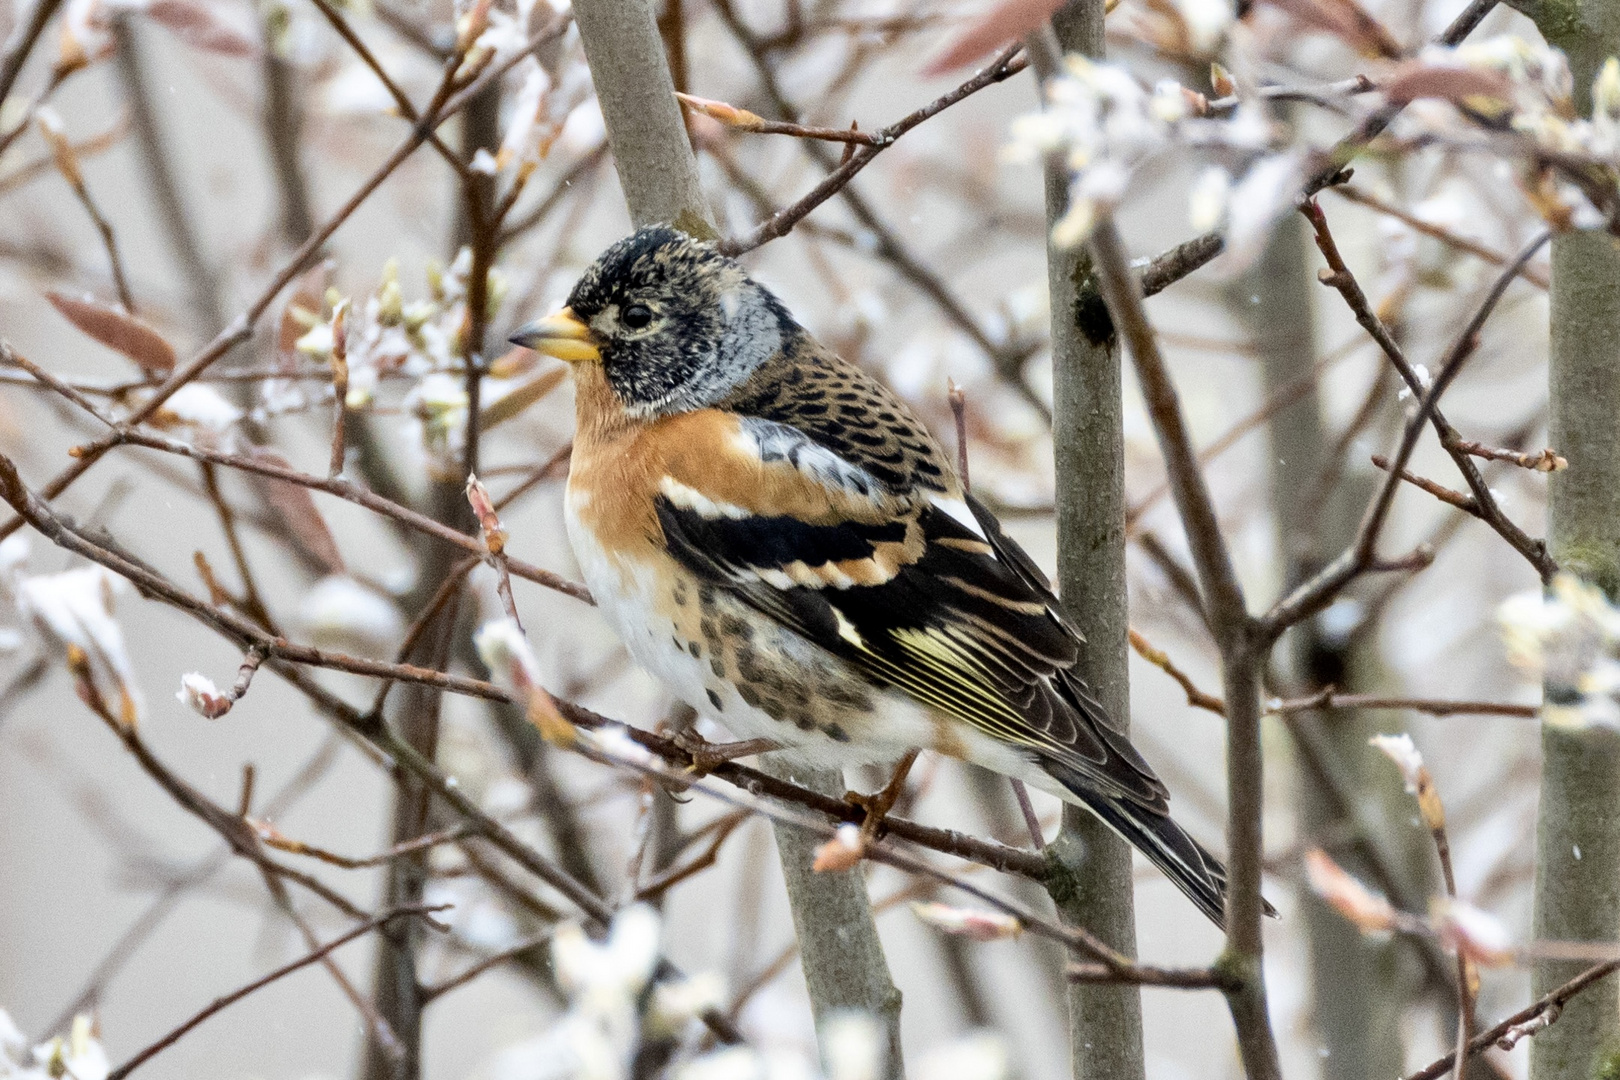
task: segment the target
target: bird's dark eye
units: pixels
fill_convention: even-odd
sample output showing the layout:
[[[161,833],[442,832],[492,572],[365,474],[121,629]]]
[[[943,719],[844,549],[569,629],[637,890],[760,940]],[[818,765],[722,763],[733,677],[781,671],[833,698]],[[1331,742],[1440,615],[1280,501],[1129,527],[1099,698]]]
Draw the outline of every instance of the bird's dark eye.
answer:
[[[637,304],[627,307],[622,314],[622,323],[630,329],[642,329],[649,325],[652,319],[652,313],[646,305]]]

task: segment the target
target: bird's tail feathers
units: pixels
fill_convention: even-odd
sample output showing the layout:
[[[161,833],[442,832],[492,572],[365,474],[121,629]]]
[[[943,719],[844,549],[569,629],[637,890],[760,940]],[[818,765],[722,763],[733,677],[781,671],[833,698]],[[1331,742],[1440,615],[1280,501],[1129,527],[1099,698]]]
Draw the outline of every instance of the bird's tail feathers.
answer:
[[[1070,771],[1052,763],[1045,763],[1046,769],[1109,827],[1143,854],[1181,889],[1217,927],[1224,929],[1224,906],[1227,884],[1225,868],[1219,860],[1162,811],[1097,792]],[[1277,914],[1270,904],[1263,901],[1267,915]]]

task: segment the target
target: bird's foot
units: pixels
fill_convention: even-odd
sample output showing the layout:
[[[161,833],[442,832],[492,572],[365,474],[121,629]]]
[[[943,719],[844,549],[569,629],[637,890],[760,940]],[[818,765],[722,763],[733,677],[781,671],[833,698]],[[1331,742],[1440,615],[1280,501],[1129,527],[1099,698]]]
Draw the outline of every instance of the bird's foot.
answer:
[[[913,749],[898,763],[890,780],[880,791],[867,795],[854,792],[845,792],[844,801],[861,807],[866,813],[860,829],[860,842],[863,849],[878,838],[886,817],[904,792],[907,778],[919,752]]]
[[[725,763],[738,759],[779,749],[779,744],[769,739],[754,739],[722,743],[710,742],[688,729],[675,736],[675,741],[692,759],[685,771],[699,778],[706,776]]]

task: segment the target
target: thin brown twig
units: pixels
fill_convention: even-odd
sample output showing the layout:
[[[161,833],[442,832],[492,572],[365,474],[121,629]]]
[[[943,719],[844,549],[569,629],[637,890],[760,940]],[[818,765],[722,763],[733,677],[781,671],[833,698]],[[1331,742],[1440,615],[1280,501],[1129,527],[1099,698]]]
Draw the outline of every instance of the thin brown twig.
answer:
[[[107,1080],[122,1080],[146,1062],[174,1044],[200,1024],[224,1009],[268,985],[307,966],[321,961],[338,948],[396,919],[409,916],[427,918],[431,913],[445,909],[448,905],[432,907],[414,906],[389,911],[369,919],[329,942],[227,994],[220,996],[159,1039],[136,1053],[130,1059],[107,1074]]]
[[[310,0],[349,47],[374,74],[394,100],[399,114],[412,124],[421,124],[422,118],[410,98],[380,63],[343,14],[327,0]],[[429,132],[426,141],[465,183],[470,182],[472,175],[460,155],[435,132]]]
[[[524,953],[545,945],[552,937],[551,931],[530,937],[477,961],[464,970],[437,983],[421,987],[421,1000],[424,1005],[472,981],[488,971]]]
[[[677,92],[675,97],[687,110],[713,118],[731,130],[752,133],[779,134],[802,138],[861,146],[885,146],[884,136],[877,132],[864,132],[856,128],[841,128],[812,126],[783,121],[770,120],[749,111],[721,102]]]
[[[409,659],[425,632],[459,590],[468,574],[483,561],[481,557],[474,555],[464,559],[451,568],[429,601],[412,621],[395,653],[395,663],[404,663]],[[366,715],[378,719],[395,680],[384,678]]]
[[[1611,960],[1589,968],[1524,1008],[1473,1037],[1466,1046],[1467,1056],[1477,1055],[1511,1034],[1550,1012],[1554,1014],[1542,1027],[1552,1023],[1559,1011],[1570,1000],[1599,981],[1620,970],[1620,960]],[[1403,1080],[1438,1080],[1452,1070],[1457,1057],[1457,1051],[1453,1051],[1407,1076]],[[1515,1037],[1514,1042],[1533,1032],[1522,1031]]]
[[[38,115],[39,109],[44,106],[71,74],[84,69],[84,66],[64,66],[59,64],[53,67],[51,74],[45,86],[38,95],[29,100],[15,125],[0,134],[0,159],[13,144],[34,122]]]
[[[570,462],[573,445],[571,441],[559,449],[541,465],[529,470],[529,474],[520,482],[494,502],[494,507],[498,512],[503,510],[542,483],[559,475]]]
[[[1568,461],[1551,448],[1544,448],[1533,455],[1511,449],[1495,447],[1471,440],[1458,440],[1455,445],[1457,449],[1467,454],[1488,460],[1506,462],[1528,470],[1545,473],[1560,471],[1568,466]]]
[[[15,42],[0,59],[0,104],[4,103],[10,95],[16,80],[49,21],[61,4],[61,0],[36,0],[30,12],[27,25],[15,37]]]
[[[1349,547],[1318,573],[1275,604],[1259,622],[1260,631],[1272,641],[1289,627],[1325,608],[1340,591],[1374,561],[1377,539],[1402,479],[1400,473],[1408,464],[1424,427],[1431,423],[1439,399],[1477,347],[1479,333],[1516,275],[1517,268],[1534,256],[1550,237],[1545,231],[1522,250],[1511,265],[1504,270],[1447,351],[1441,367],[1432,384],[1421,391],[1418,406],[1407,421],[1393,468],[1368,506],[1356,536]],[[1536,549],[1550,565],[1544,542],[1525,539],[1530,548],[1518,548],[1523,554]],[[1494,504],[1487,490],[1480,501],[1481,509]],[[1542,572],[1547,580],[1556,566]],[[1474,494],[1479,499],[1484,480]]]
[[[1503,512],[1457,432],[1437,407],[1432,409],[1430,418],[1440,442],[1462,474],[1471,494],[1472,506],[1448,498],[1450,492],[1436,484],[1432,488],[1405,473],[1404,463],[1400,470],[1402,477],[1483,520],[1536,568],[1545,584],[1558,569],[1543,540],[1533,539]],[[1323,213],[1315,200],[1305,200],[1300,207],[1313,229],[1316,242],[1329,267],[1320,280],[1339,291],[1359,323],[1378,344],[1414,395],[1422,395],[1426,389],[1417,371],[1408,362],[1402,349],[1371,307],[1363,291],[1345,263]],[[1522,254],[1511,266],[1521,269],[1529,260]],[[1497,289],[1507,288],[1499,276]]]
[[[1471,496],[1444,486],[1432,480],[1413,473],[1410,469],[1403,468],[1397,471],[1401,479],[1433,496],[1440,501],[1455,507],[1477,518],[1483,517],[1482,512],[1476,500]],[[1371,455],[1370,459],[1373,465],[1382,471],[1389,472],[1392,467],[1388,458],[1382,455]]]
[[[734,256],[750,251],[791,231],[795,224],[841,189],[873,159],[902,135],[937,114],[980,90],[1006,80],[1024,69],[1028,61],[1020,55],[1022,45],[1014,45],[1005,50],[987,66],[962,85],[875,133],[884,142],[861,147],[842,165],[830,173],[809,192],[794,203],[782,208],[744,234],[721,241],[719,247],[724,253]]]
[[[725,842],[750,815],[740,810],[715,822],[709,842],[699,854],[686,862],[669,868],[635,889],[635,899],[640,901],[657,899],[674,886],[714,865]]]
[[[210,269],[180,182],[175,175],[175,162],[171,144],[165,137],[158,109],[153,99],[146,44],[136,30],[134,12],[122,9],[109,20],[115,51],[115,60],[133,131],[135,147],[141,159],[155,209],[185,281],[190,310],[199,327],[208,333],[216,333],[225,321],[220,276]]]
[[[110,271],[119,301],[126,313],[135,315],[136,309],[113,227],[104,215],[81,176],[68,177],[70,187],[81,204],[99,235],[109,263]]]
[[[260,592],[238,529],[236,512],[227,501],[219,484],[216,466],[210,463],[202,463],[199,468],[204,494],[213,506],[242,585],[242,597],[233,602],[268,631],[278,632],[278,627]],[[203,571],[206,564],[199,550],[197,554],[199,571]]]
[[[37,382],[63,397],[109,428],[116,427],[115,422],[104,414],[77,388],[67,383],[15,351],[8,341],[0,339],[0,364],[22,368]]]
[[[228,352],[251,337],[252,328],[285,287],[297,277],[318,250],[425,140],[430,132],[464,106],[488,82],[504,73],[527,53],[521,53],[515,58],[498,65],[487,61],[459,82],[456,77],[462,62],[459,54],[447,61],[439,86],[412,132],[344,203],[287,261],[254,301],[193,359],[173,372],[125,423],[131,426],[147,421],[179,389],[194,380]],[[105,437],[87,446],[74,463],[40,488],[45,499],[56,498],[120,441]],[[569,23],[567,17],[560,17],[530,40],[531,49],[561,34]],[[12,534],[23,522],[16,517],[0,525],[0,540]]]
[[[473,829],[465,825],[423,834],[395,845],[375,855],[363,857],[348,857],[287,837],[266,820],[248,821],[263,843],[270,847],[290,854],[303,855],[343,869],[359,869],[377,866],[448,843],[458,842],[473,834]]]
[[[545,221],[570,193],[575,183],[590,177],[608,157],[608,145],[601,142],[573,163],[556,181],[539,203],[516,221],[503,223],[498,238],[500,243],[504,245]]]
[[[1342,197],[1400,221],[1416,231],[1498,267],[1505,265],[1510,257],[1426,220],[1383,200],[1351,183],[1332,185],[1329,190]],[[1537,267],[1527,265],[1520,269],[1520,276],[1543,290],[1549,289],[1549,281],[1545,273]]]
[[[1437,717],[1469,715],[1497,716],[1533,719],[1539,716],[1540,706],[1498,702],[1380,696],[1369,694],[1339,694],[1331,686],[1320,692],[1306,697],[1273,700],[1267,703],[1266,713],[1279,715],[1320,710],[1360,710],[1383,709],[1411,711]]]
[[[1279,388],[1249,414],[1235,423],[1198,453],[1200,465],[1206,466],[1242,441],[1245,436],[1264,425],[1271,417],[1305,399],[1317,386],[1324,371],[1344,357],[1345,353],[1334,351],[1315,363],[1311,371]],[[1170,492],[1170,482],[1166,480],[1127,507],[1125,520],[1127,532],[1134,532],[1147,511]]]
[[[1178,683],[1186,694],[1189,705],[1209,711],[1224,717],[1226,713],[1225,701],[1200,689],[1189,675],[1176,666],[1166,653],[1152,645],[1141,633],[1131,627],[1128,632],[1130,645],[1141,657],[1162,670]]]

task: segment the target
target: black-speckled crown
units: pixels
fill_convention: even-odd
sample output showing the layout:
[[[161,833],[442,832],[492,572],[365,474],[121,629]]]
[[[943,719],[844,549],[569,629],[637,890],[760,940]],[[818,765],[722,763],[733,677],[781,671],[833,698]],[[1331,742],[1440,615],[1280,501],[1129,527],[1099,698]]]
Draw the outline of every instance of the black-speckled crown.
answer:
[[[570,293],[568,305],[598,335],[606,378],[629,412],[644,416],[671,414],[711,406],[803,331],[775,296],[748,276],[739,264],[707,245],[668,226],[647,226],[607,249],[585,273]],[[652,318],[643,328],[631,325],[622,316],[634,307],[646,307]]]

